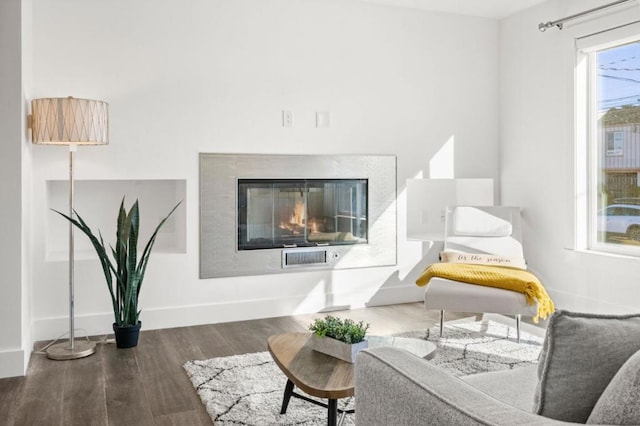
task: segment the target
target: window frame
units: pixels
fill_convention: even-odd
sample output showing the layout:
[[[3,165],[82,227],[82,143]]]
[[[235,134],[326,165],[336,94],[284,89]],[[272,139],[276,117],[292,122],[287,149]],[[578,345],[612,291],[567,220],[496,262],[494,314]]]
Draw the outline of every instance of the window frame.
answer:
[[[594,37],[584,37],[576,40],[575,81],[576,85],[575,100],[576,122],[575,168],[576,172],[575,191],[575,248],[596,252],[640,257],[640,245],[632,245],[608,243],[598,234],[598,198],[599,192],[598,177],[602,172],[602,162],[606,157],[623,155],[625,141],[623,133],[620,149],[609,152],[605,133],[603,143],[600,147],[597,140],[599,136],[597,98],[597,64],[596,55],[600,51],[640,41],[640,25],[626,26],[622,32],[615,30],[597,33]]]

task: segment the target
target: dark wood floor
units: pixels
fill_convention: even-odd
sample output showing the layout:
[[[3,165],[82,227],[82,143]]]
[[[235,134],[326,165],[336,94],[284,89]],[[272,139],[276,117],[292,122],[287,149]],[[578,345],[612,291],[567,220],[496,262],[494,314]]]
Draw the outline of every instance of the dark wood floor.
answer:
[[[211,421],[182,367],[185,361],[241,354],[266,350],[267,336],[290,331],[305,331],[312,319],[323,314],[315,314],[147,331],[141,333],[138,347],[131,349],[116,349],[115,344],[103,343],[97,345],[97,353],[87,358],[70,361],[50,361],[45,355],[33,353],[26,377],[0,379],[0,425],[114,425],[212,425]],[[421,302],[336,312],[331,314],[371,323],[369,334],[384,335],[430,327],[437,321],[437,312],[426,313]]]

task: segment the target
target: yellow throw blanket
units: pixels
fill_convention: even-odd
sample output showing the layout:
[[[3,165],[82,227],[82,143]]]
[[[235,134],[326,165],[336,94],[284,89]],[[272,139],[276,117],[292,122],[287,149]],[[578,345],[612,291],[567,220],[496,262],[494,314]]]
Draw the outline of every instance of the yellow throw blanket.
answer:
[[[488,265],[479,265],[452,263],[436,263],[429,266],[416,281],[417,286],[425,286],[434,276],[468,283],[505,289],[522,293],[526,296],[527,303],[533,305],[537,302],[537,315],[532,319],[537,323],[539,317],[544,319],[554,312],[554,304],[545,289],[536,276],[526,270]]]

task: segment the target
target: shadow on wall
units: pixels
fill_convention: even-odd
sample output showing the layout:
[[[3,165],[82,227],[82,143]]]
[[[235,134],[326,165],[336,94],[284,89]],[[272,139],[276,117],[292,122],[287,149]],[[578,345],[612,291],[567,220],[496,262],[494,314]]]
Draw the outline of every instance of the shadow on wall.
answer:
[[[439,261],[439,254],[443,248],[443,241],[438,241],[432,242],[426,241],[422,243],[422,256],[418,263],[401,279],[398,270],[394,271],[384,282],[372,296],[364,306],[374,306],[383,305],[391,303],[402,303],[407,301],[405,300],[389,301],[389,295],[385,290],[397,287],[415,287],[416,292],[422,291],[415,283],[416,280],[428,266]]]
[[[439,260],[439,254],[443,247],[443,241],[423,241],[422,246],[422,254],[420,259],[406,275],[401,278],[399,270],[394,271],[382,284],[365,305],[372,306],[400,302],[406,302],[406,300],[395,300],[390,302],[388,290],[395,287],[408,287],[407,291],[412,292],[414,286],[416,294],[422,291],[414,283],[427,266]],[[428,161],[428,170],[418,167],[418,170],[398,179],[401,185],[398,189],[398,194],[406,193],[406,181],[410,178],[421,178],[425,176],[425,171],[428,178],[433,179],[455,179],[455,135],[451,134],[439,147],[433,151],[431,157]],[[398,235],[398,238],[407,238],[407,235]],[[407,200],[407,205],[411,204]]]

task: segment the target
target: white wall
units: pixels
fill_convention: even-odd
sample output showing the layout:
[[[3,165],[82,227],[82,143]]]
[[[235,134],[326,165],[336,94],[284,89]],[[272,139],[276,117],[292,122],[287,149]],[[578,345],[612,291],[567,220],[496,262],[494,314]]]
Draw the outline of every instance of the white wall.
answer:
[[[22,237],[21,263],[22,277],[22,346],[24,353],[23,371],[26,372],[31,354],[34,330],[33,329],[33,305],[32,301],[33,291],[32,268],[32,202],[32,146],[29,133],[28,115],[30,111],[30,96],[29,89],[32,85],[32,21],[33,13],[32,8],[33,4],[32,0],[22,0],[21,33],[22,55],[22,71],[21,112],[22,152],[21,157],[22,171],[21,176],[22,182],[21,211],[22,223],[21,229]]]
[[[25,225],[28,221],[28,206],[23,201],[23,196],[28,190],[23,176],[28,169],[28,162],[23,163],[23,158],[29,149],[25,142],[26,130],[26,107],[24,89],[23,70],[26,60],[23,56],[23,30],[30,31],[29,21],[23,22],[23,8],[28,8],[28,1],[23,5],[20,0],[7,0],[0,3],[0,144],[2,148],[0,159],[0,204],[2,208],[0,215],[0,258],[2,262],[0,316],[0,377],[16,376],[24,374],[30,352],[30,305],[29,301],[30,285],[27,279],[27,258],[25,236],[29,234]]]
[[[421,243],[406,241],[406,216],[405,179],[428,174],[429,159],[448,141],[455,144],[455,177],[498,178],[498,23],[492,20],[416,11],[347,0],[115,0],[34,0],[33,35],[33,97],[72,96],[102,99],[110,102],[110,146],[80,148],[75,160],[77,179],[187,179],[187,254],[153,253],[141,298],[144,329],[271,316],[318,310],[327,307],[420,300],[423,290],[412,284],[424,249]],[[279,153],[350,153],[395,154],[398,158],[398,267],[200,280],[198,274],[198,152]],[[66,179],[67,154],[64,148],[33,146],[33,264],[35,339],[53,337],[67,330],[66,262],[45,262],[45,226],[66,226],[51,219],[45,204],[47,179]],[[112,321],[108,296],[97,260],[76,262],[76,322],[91,333],[107,332]],[[314,129],[315,111],[331,111],[332,129]],[[281,126],[283,108],[295,113],[295,127],[287,130]],[[79,212],[89,220],[92,212]],[[114,210],[118,206],[95,206]]]
[[[579,25],[597,28],[599,20],[610,19],[612,15],[606,13],[581,23],[574,22],[561,31],[553,28],[542,33],[537,30],[537,23],[551,21],[609,2],[576,0],[553,0],[501,21],[500,46],[501,68],[501,130],[500,134],[501,194],[503,204],[522,205],[524,222],[523,235],[530,265],[540,275],[559,308],[602,313],[639,311],[640,307],[640,261],[636,258],[601,255],[573,250],[574,206],[574,70],[575,58],[574,35]],[[614,13],[624,13],[629,20],[639,13],[636,3],[626,9]]]

